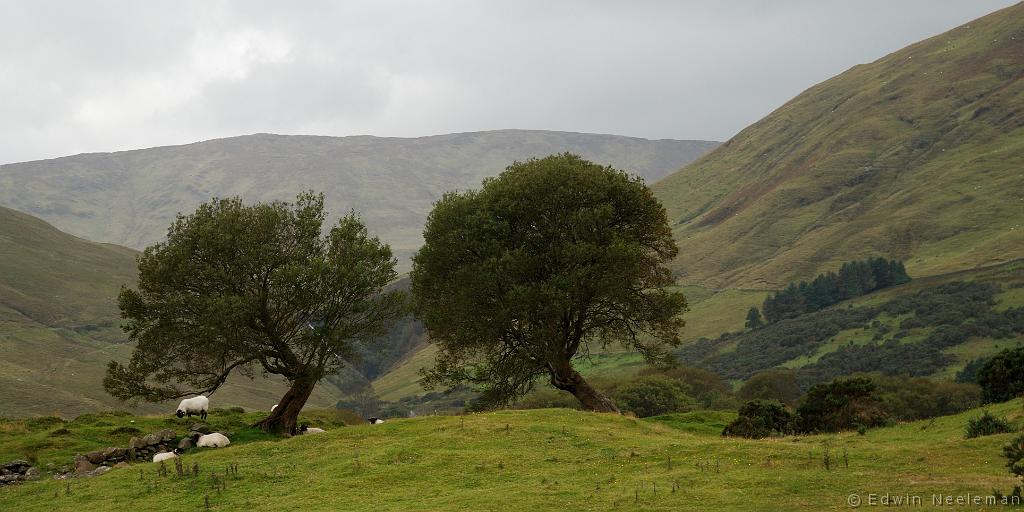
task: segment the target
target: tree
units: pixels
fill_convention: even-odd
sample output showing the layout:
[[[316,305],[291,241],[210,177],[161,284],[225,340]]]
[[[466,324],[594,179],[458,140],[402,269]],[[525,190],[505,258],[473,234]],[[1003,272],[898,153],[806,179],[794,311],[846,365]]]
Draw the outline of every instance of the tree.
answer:
[[[380,336],[403,309],[402,292],[381,293],[384,286],[395,278],[394,263],[389,247],[371,236],[354,212],[344,217],[325,235],[321,232],[324,219],[323,196],[305,192],[294,202],[245,205],[237,198],[216,200],[203,204],[191,215],[178,217],[168,230],[167,240],[147,248],[139,260],[139,289],[122,288],[118,301],[126,331],[137,345],[127,366],[111,361],[103,385],[110,395],[126,400],[139,399],[153,402],[216,391],[233,371],[252,377],[258,371],[285,377],[291,385],[272,413],[257,425],[266,431],[295,433],[297,416],[320,378],[336,371],[358,346]]]
[[[826,384],[817,384],[811,387],[796,412],[799,417],[799,430],[806,433],[823,432],[833,432],[855,428],[882,426],[890,420],[883,409],[876,384],[867,377],[855,377],[846,379],[838,379]]]
[[[776,400],[788,406],[794,406],[798,401],[802,393],[797,378],[796,370],[786,369],[770,369],[755,374],[742,385],[737,392],[737,396],[743,400]]]
[[[686,300],[679,291],[665,289],[674,282],[666,264],[678,253],[664,209],[640,179],[567,153],[513,164],[497,178],[485,180],[481,189],[445,194],[435,205],[424,230],[425,244],[414,258],[412,277],[413,308],[440,349],[435,367],[423,373],[427,385],[468,383],[481,387],[483,404],[505,404],[529,391],[539,377],[547,376],[552,386],[573,394],[587,410],[618,411],[612,401],[596,390],[574,369],[573,359],[589,354],[591,347],[619,343],[638,351],[651,363],[664,363],[673,359],[667,348],[678,346]]]
[[[797,417],[791,410],[776,400],[765,400],[757,399],[746,403],[739,409],[737,418],[724,428],[722,436],[742,437],[755,439],[792,434],[795,428]]]
[[[680,382],[663,376],[650,376],[639,378],[620,387],[614,393],[615,401],[621,409],[632,412],[638,417],[648,417],[677,412],[688,412],[698,408],[697,401],[688,394],[688,388]]]
[[[764,322],[763,321],[760,312],[756,306],[752,306],[748,311],[746,318],[745,327],[749,329],[755,329],[762,326]]]
[[[1008,401],[1024,393],[1024,346],[1012,349],[1005,349],[987,361],[977,372],[977,383],[982,387],[982,401],[987,403]]]

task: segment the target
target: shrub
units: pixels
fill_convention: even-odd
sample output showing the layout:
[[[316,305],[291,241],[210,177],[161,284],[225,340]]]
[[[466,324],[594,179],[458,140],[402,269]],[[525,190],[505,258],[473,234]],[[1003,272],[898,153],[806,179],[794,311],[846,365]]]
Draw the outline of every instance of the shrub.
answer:
[[[977,373],[977,381],[982,389],[982,399],[987,403],[1008,401],[1024,393],[1024,346],[1013,349],[1005,349],[985,363]]]
[[[696,398],[703,408],[721,410],[735,410],[739,405],[733,393],[730,385],[717,374],[703,369],[683,366],[666,369],[646,368],[638,372],[641,377],[656,375],[667,377],[683,383],[689,390],[688,394]]]
[[[65,424],[64,420],[55,416],[44,416],[30,419],[26,421],[26,426],[31,430],[41,430],[48,429],[54,426]]]
[[[889,420],[882,407],[876,384],[864,376],[845,379],[837,379],[827,384],[817,384],[810,389],[797,411],[799,418],[798,430],[802,432],[834,432],[858,428],[862,426],[868,428],[887,424]]]
[[[797,419],[796,415],[780,402],[773,400],[753,400],[745,404],[740,408],[738,417],[723,429],[722,435],[749,438],[761,438],[789,434],[793,433]]]
[[[687,394],[688,388],[678,381],[663,377],[652,376],[641,378],[630,383],[620,386],[614,395],[614,399],[618,407],[624,411],[631,411],[639,417],[646,417],[677,412],[688,412],[698,408],[697,402]]]
[[[980,406],[981,389],[978,385],[934,380],[922,377],[887,376],[874,374],[868,377],[878,386],[878,391],[883,411],[893,420],[910,421],[954,414]]]
[[[515,404],[513,408],[520,409],[564,408],[577,409],[580,407],[579,402],[575,397],[570,394],[560,390],[545,388],[538,388],[526,395]]]
[[[969,419],[966,429],[965,437],[969,439],[984,436],[1013,432],[1013,428],[1005,418],[999,418],[992,415],[986,410],[980,417]]]
[[[798,401],[801,395],[801,391],[797,379],[797,374],[794,370],[782,369],[767,370],[754,375],[741,386],[737,393],[738,398],[746,401],[755,400],[776,400],[788,406],[794,406]]]

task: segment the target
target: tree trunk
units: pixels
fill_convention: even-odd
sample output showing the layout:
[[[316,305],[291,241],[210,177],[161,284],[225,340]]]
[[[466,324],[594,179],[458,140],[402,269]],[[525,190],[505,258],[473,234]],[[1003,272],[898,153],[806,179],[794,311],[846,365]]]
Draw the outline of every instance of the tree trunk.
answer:
[[[574,395],[585,409],[596,412],[608,412],[621,413],[612,401],[594,388],[568,363],[563,363],[551,371],[551,384],[558,389],[566,391]]]
[[[296,435],[298,429],[297,418],[316,385],[318,379],[303,375],[293,380],[290,388],[278,403],[270,415],[254,425],[266,432],[282,434],[286,433],[290,435]]]

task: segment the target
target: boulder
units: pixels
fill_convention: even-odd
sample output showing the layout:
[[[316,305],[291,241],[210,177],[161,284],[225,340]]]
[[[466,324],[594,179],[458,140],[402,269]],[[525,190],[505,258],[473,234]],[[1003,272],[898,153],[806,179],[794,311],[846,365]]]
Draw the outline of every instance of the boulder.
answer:
[[[149,434],[145,436],[141,439],[141,446],[149,446],[158,444],[161,440],[161,435],[154,433],[153,434]]]
[[[103,452],[105,459],[123,459],[126,455],[127,450],[123,448],[115,447],[107,447]]]
[[[40,478],[40,473],[39,469],[34,467],[29,467],[25,472],[23,477],[27,480],[35,480]]]
[[[209,434],[212,432],[209,426],[205,424],[201,423],[195,423],[189,428],[193,432],[197,432],[203,434]]]
[[[169,442],[173,440],[176,436],[175,431],[171,429],[164,429],[159,432],[160,441]]]
[[[85,474],[95,469],[96,469],[96,465],[92,464],[87,457],[80,454],[75,456],[75,473],[80,475]]]
[[[100,466],[88,472],[83,475],[89,477],[99,476],[111,470],[113,468],[106,466]]]
[[[85,456],[91,464],[100,464],[107,460],[103,450],[98,450],[96,451],[89,452],[85,454]]]
[[[5,485],[14,483],[22,479],[22,477],[20,474],[13,473],[9,474],[0,476],[0,485]]]
[[[191,439],[189,438],[185,438],[178,442],[177,448],[179,448],[185,450],[190,449],[194,447],[194,445]]]
[[[128,447],[129,449],[133,449],[138,448],[142,446],[141,441],[140,439],[136,437],[132,437],[129,441]]]

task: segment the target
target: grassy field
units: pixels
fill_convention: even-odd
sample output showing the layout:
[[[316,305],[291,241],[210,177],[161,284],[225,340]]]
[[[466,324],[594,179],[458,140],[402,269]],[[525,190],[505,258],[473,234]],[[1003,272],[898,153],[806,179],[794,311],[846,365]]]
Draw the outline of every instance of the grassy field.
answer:
[[[808,278],[850,260],[880,255],[902,259],[913,276],[932,275],[1008,261],[1024,254],[1024,130],[1017,105],[1024,103],[1024,4],[1018,4],[842,73],[805,91],[701,159],[651,187],[667,208],[681,252],[674,266],[684,282],[714,287],[777,288],[790,281]]]
[[[574,510],[846,510],[848,497],[856,493],[866,504],[870,493],[921,496],[927,509],[932,495],[990,494],[993,489],[1009,490],[1014,483],[999,454],[1012,433],[967,440],[963,436],[965,422],[980,411],[869,431],[865,436],[852,433],[759,440],[720,438],[717,428],[730,418],[728,414],[703,412],[642,420],[560,409],[526,411],[504,411],[455,417],[427,417],[390,421],[384,424],[333,428],[323,435],[272,440],[251,439],[223,449],[187,453],[183,461],[200,466],[200,477],[157,476],[157,466],[145,462],[98,477],[67,482],[48,480],[0,489],[0,509],[31,511],[129,508],[136,511],[205,510],[207,496],[212,510]],[[1020,400],[990,407],[991,412],[1011,418],[1019,429],[1022,425]],[[238,474],[225,476],[226,467],[237,464]],[[826,450],[831,458],[830,469],[823,467]]]

